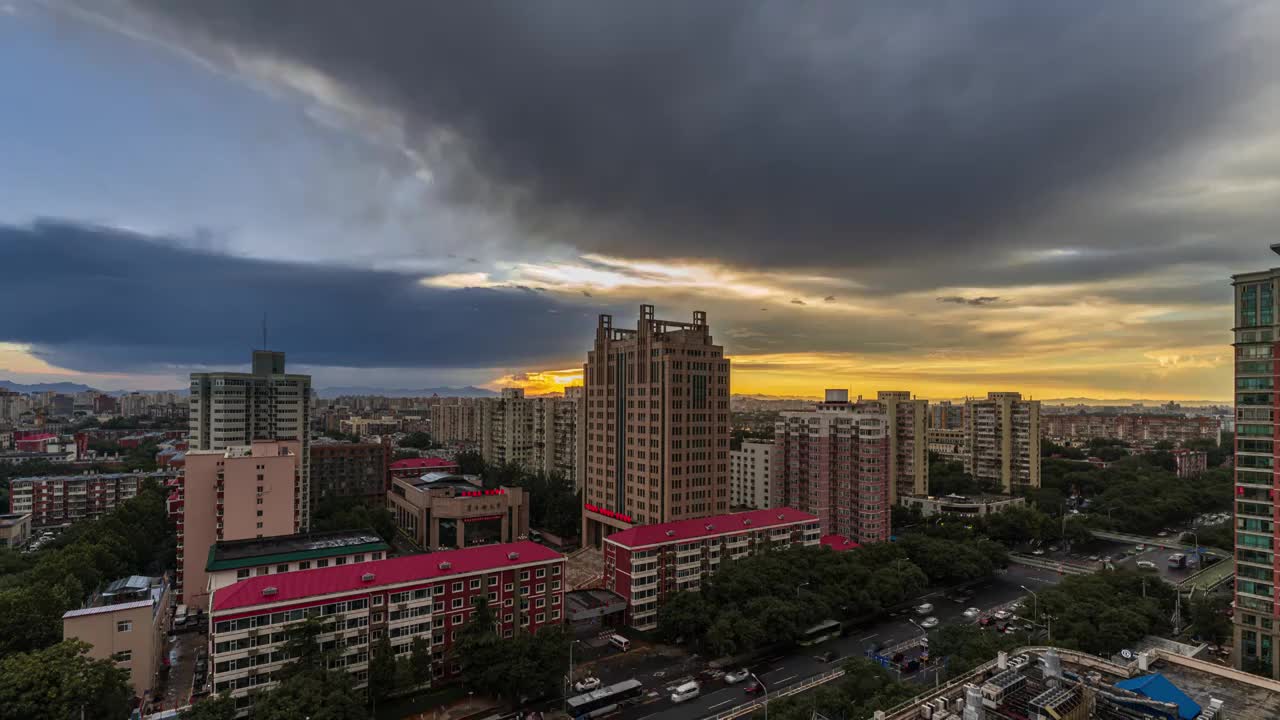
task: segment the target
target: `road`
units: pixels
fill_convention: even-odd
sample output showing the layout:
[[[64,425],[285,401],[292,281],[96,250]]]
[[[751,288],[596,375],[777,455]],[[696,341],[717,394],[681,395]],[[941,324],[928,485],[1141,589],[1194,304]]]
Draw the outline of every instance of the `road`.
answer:
[[[617,667],[610,663],[603,663],[598,673],[606,685],[634,677],[645,685],[650,694],[642,703],[625,708],[618,716],[624,720],[641,720],[659,716],[666,720],[695,720],[722,712],[748,700],[743,685],[727,686],[722,680],[706,677],[707,665],[700,661],[677,666],[680,672],[669,672],[646,661],[647,667]],[[869,648],[894,645],[920,635],[921,631],[909,622],[908,616],[899,616],[852,632],[848,635],[783,656],[770,657],[751,666],[752,670],[772,693],[837,667],[840,661],[824,662],[817,656],[832,650],[841,658],[864,655]],[[973,598],[961,605],[945,599],[940,592],[923,595],[912,604],[928,602],[936,606],[932,614],[943,624],[967,621],[962,618],[963,610],[970,605],[985,610],[1008,603],[1027,594],[1019,586],[1025,585],[1033,590],[1057,583],[1061,578],[1056,572],[1013,565],[1007,571],[977,590]],[[683,682],[696,678],[702,682],[703,694],[699,697],[677,705],[669,700],[671,689]],[[932,676],[918,679],[932,682]]]
[[[1155,564],[1153,572],[1169,583],[1177,585],[1200,569],[1194,566],[1180,569],[1169,567],[1168,557],[1176,552],[1189,552],[1172,538],[1133,536],[1133,541],[1122,541],[1100,538],[1096,538],[1087,545],[1088,550],[1069,554],[1065,549],[1033,557],[1044,561],[1065,563],[1095,571],[1104,567],[1101,561],[1090,561],[1090,557],[1112,557],[1116,569],[1136,569],[1136,563],[1145,560]],[[1217,550],[1209,550],[1205,555],[1223,558],[1230,555]],[[1135,550],[1139,544],[1146,546],[1142,552]],[[1122,552],[1129,553],[1125,558],[1119,559]]]

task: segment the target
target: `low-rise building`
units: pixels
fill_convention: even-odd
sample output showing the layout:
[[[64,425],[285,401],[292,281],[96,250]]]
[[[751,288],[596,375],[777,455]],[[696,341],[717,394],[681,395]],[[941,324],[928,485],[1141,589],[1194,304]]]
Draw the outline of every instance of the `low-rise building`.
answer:
[[[494,543],[511,542],[529,536],[529,512],[527,494],[523,489],[503,487],[486,489],[477,481],[465,476],[442,473],[428,473],[416,478],[398,478],[393,480],[391,490],[387,495],[387,505],[400,531],[424,549],[461,548]]]
[[[86,519],[96,518],[111,511],[119,504],[135,496],[144,482],[152,479],[163,485],[170,476],[167,472],[151,473],[95,473],[91,474],[14,478],[10,480],[10,496],[11,508],[14,513],[31,514],[31,524],[36,527],[63,525]]]
[[[31,536],[32,518],[31,513],[12,513],[0,514],[0,546],[5,546],[11,548],[17,548],[25,545]]]
[[[391,549],[380,537],[367,531],[355,530],[299,534],[218,542],[210,547],[206,567],[206,590],[210,595],[217,589],[251,577],[373,561],[384,559]]]
[[[1178,414],[1148,413],[1111,413],[1080,412],[1076,413],[1046,414],[1041,418],[1041,431],[1045,437],[1060,443],[1084,443],[1093,438],[1122,440],[1138,446],[1150,446],[1162,441],[1179,444],[1198,439],[1218,441],[1221,424],[1220,418],[1210,415],[1193,416]]]
[[[818,516],[787,507],[735,513],[635,527],[605,537],[603,546],[605,587],[629,601],[625,623],[640,630],[654,629],[657,624],[657,611],[667,597],[679,591],[699,589],[703,578],[715,572],[723,561],[738,559],[760,552],[792,545],[818,546],[822,535]]]
[[[273,685],[286,662],[285,649],[289,626],[310,617],[321,617],[330,625],[319,641],[333,644],[335,656],[329,667],[347,670],[358,688],[367,685],[371,644],[387,636],[397,657],[408,657],[414,637],[425,638],[432,654],[434,677],[456,674],[459,664],[447,654],[457,634],[476,612],[476,604],[484,600],[496,615],[496,629],[508,639],[518,631],[535,633],[543,627],[563,624],[565,557],[533,542],[523,542],[418,555],[249,578],[215,592],[212,599],[210,644],[213,692],[230,694],[244,707],[252,689]]]
[[[1196,451],[1180,448],[1173,451],[1176,467],[1176,473],[1179,478],[1188,478],[1193,477],[1207,470],[1208,464],[1206,451]]]
[[[63,639],[78,639],[90,644],[89,657],[113,661],[116,665],[128,671],[135,696],[144,703],[152,698],[152,692],[157,686],[164,649],[164,639],[169,629],[170,587],[166,577],[131,576],[111,582],[104,590],[91,596],[83,608],[66,612],[63,617]]]
[[[767,508],[774,505],[772,492],[774,456],[776,448],[772,441],[744,441],[740,449],[730,451],[730,505],[734,508]]]
[[[900,507],[919,509],[923,517],[929,517],[941,514],[949,514],[970,517],[977,517],[986,515],[1013,507],[1026,505],[1026,499],[1022,496],[994,495],[982,495],[964,496],[952,494],[944,496],[906,496],[899,499]]]

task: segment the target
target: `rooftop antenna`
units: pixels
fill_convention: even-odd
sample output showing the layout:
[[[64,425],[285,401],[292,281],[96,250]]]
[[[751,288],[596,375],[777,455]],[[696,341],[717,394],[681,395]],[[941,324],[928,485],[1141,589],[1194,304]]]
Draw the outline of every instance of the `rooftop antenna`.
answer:
[[[262,349],[267,351],[268,347],[267,340],[268,335],[267,326],[267,315],[264,311],[262,323],[263,344]]]

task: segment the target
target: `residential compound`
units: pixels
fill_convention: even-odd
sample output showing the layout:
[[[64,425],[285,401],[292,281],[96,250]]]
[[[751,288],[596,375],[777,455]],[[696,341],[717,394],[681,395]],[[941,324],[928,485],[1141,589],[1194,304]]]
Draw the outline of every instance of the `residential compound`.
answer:
[[[481,398],[442,398],[438,404],[431,405],[429,412],[432,439],[445,444],[464,444],[479,443],[481,439]]]
[[[64,639],[78,639],[91,645],[87,655],[97,659],[113,661],[116,666],[127,671],[136,696],[142,703],[153,699],[152,691],[157,687],[164,649],[164,640],[169,629],[170,589],[166,577],[132,576],[114,581],[90,597],[83,608],[66,612],[62,617]]]
[[[966,401],[965,428],[967,447],[966,470],[980,483],[988,483],[1007,494],[1017,489],[1040,486],[1041,453],[1040,401],[1023,400],[1019,392],[990,392],[986,399],[970,399]]]
[[[360,501],[382,505],[388,486],[391,445],[375,443],[315,442],[310,448],[310,465],[313,508],[326,498],[333,497]]]
[[[563,623],[565,562],[561,554],[528,541],[254,577],[217,590],[213,595],[210,628],[212,682],[214,692],[231,694],[243,707],[251,690],[275,684],[277,674],[288,660],[284,655],[289,625],[317,615],[328,624],[328,631],[319,637],[321,643],[332,643],[335,655],[329,666],[350,672],[357,686],[367,685],[371,644],[387,636],[397,656],[406,657],[416,636],[428,639],[435,677],[445,677],[458,671],[457,659],[448,652],[462,626],[474,615],[476,603],[485,599],[497,618],[496,629],[508,639],[517,631],[532,632]]]
[[[150,479],[162,484],[171,476],[165,473],[95,473],[91,474],[14,478],[9,481],[11,512],[21,514],[31,514],[31,525],[38,527],[69,524],[81,520],[96,518],[111,511],[118,505],[135,496],[144,482]]]
[[[753,508],[760,509],[774,506],[772,490],[775,447],[772,441],[744,441],[740,449],[730,451],[730,505],[734,508]]]
[[[722,347],[713,343],[705,312],[695,311],[691,322],[657,320],[652,305],[642,305],[635,330],[612,327],[612,315],[599,315],[594,346],[583,369],[586,397],[583,544],[599,546],[605,535],[632,527],[702,517],[727,512],[729,505],[729,402],[730,366]]]
[[[262,350],[253,352],[251,373],[220,372],[190,374],[190,450],[219,451],[234,446],[248,446],[257,441],[293,440],[301,444],[298,456],[300,467],[293,495],[297,505],[295,513],[304,529],[309,525],[312,497],[310,482],[310,421],[311,379],[309,375],[285,374],[285,353]]]
[[[187,453],[184,474],[170,497],[170,508],[177,515],[177,575],[175,584],[180,603],[202,605],[207,599],[206,564],[211,546],[220,541],[251,539],[294,534],[299,530],[296,493],[304,457],[301,443],[294,441],[257,441],[248,446],[232,446],[219,450],[194,450]]]
[[[603,541],[605,587],[627,600],[625,623],[642,631],[656,628],[658,609],[670,595],[680,591],[699,589],[703,578],[715,572],[722,562],[792,545],[818,546],[822,537],[819,520],[815,515],[790,508],[774,508],[636,527],[608,535]]]
[[[889,540],[890,531],[890,507],[895,493],[895,447],[910,448],[914,486],[927,487],[927,458],[917,462],[914,457],[926,451],[923,435],[890,439],[897,432],[916,432],[917,423],[897,423],[900,393],[882,393],[892,399],[849,401],[848,390],[827,390],[824,402],[817,404],[813,410],[783,412],[775,428],[774,482],[776,503],[807,512],[819,518],[823,532],[843,535],[861,543]]]
[[[571,387],[561,396],[528,398],[522,388],[504,388],[499,399],[488,398],[477,401],[480,417],[480,452],[486,461],[492,463],[516,463],[530,470],[558,474],[578,486],[582,478],[583,447],[579,433],[580,416],[584,409],[582,387]]]
[[[1276,581],[1280,568],[1276,553],[1280,540],[1274,495],[1280,482],[1276,473],[1277,401],[1277,380],[1280,376],[1280,365],[1276,361],[1279,344],[1276,309],[1276,286],[1280,276],[1280,267],[1267,270],[1233,276],[1235,307],[1234,335],[1236,444],[1234,458],[1235,475],[1236,575],[1234,653],[1237,668],[1256,670],[1272,678],[1280,678],[1280,606],[1277,602]]]
[[[1158,442],[1167,441],[1179,445],[1191,440],[1206,439],[1218,441],[1221,421],[1218,417],[1207,415],[1195,416],[1168,414],[1133,413],[1117,414],[1079,413],[1059,414],[1045,414],[1041,418],[1042,435],[1059,443],[1084,443],[1093,438],[1105,438],[1122,440],[1137,446],[1151,446]]]

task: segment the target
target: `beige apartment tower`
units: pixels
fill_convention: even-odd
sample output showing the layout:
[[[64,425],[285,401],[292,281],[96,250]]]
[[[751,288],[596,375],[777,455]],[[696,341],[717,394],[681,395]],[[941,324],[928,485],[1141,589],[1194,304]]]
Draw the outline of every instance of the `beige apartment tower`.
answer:
[[[966,469],[977,481],[993,484],[1003,493],[1011,493],[1019,489],[1040,487],[1041,454],[1040,401],[1023,400],[1019,392],[989,392],[986,399],[971,399],[966,401],[965,424],[965,435],[968,446]]]
[[[727,513],[729,505],[729,400],[730,366],[722,347],[713,343],[705,312],[695,310],[692,322],[657,320],[652,305],[642,305],[636,329],[614,328],[611,315],[600,315],[594,344],[583,370],[586,398],[583,543],[598,546],[608,534],[631,527]]]
[[[927,400],[913,399],[909,391],[878,391],[877,400],[885,406],[890,425],[889,448],[890,505],[896,505],[899,496],[926,495],[928,491],[928,436],[929,408]]]
[[[570,387],[563,396],[526,397],[522,388],[503,389],[500,398],[479,401],[481,424],[481,454],[488,463],[516,463],[531,471],[559,475],[577,486],[581,486],[582,444],[579,430],[584,398],[581,387]]]
[[[309,525],[312,499],[310,485],[310,420],[311,378],[307,375],[285,373],[285,353],[257,349],[252,355],[251,373],[192,373],[190,377],[190,449],[195,450],[222,450],[229,447],[252,445],[255,441],[296,440],[301,444],[301,470],[294,494],[299,525],[305,530]]]
[[[442,398],[440,402],[430,407],[430,418],[431,436],[437,442],[445,444],[465,444],[481,442],[481,405],[485,399],[471,398]]]

